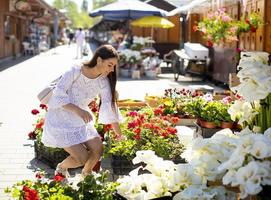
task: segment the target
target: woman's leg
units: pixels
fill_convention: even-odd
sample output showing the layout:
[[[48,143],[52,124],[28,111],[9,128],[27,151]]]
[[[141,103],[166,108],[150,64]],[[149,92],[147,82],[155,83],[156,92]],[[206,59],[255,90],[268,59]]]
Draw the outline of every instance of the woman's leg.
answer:
[[[103,153],[103,145],[101,139],[99,137],[95,137],[94,139],[89,140],[83,144],[87,147],[88,151],[89,149],[89,154],[90,156],[88,160],[86,162],[82,171],[83,176],[84,175],[88,175],[92,170],[95,165],[100,159]]]
[[[72,168],[76,168],[85,165],[90,156],[90,155],[86,148],[81,144],[76,144],[78,145],[72,145],[74,146],[64,148],[64,150],[68,152],[70,155],[58,165],[60,168],[65,169]]]

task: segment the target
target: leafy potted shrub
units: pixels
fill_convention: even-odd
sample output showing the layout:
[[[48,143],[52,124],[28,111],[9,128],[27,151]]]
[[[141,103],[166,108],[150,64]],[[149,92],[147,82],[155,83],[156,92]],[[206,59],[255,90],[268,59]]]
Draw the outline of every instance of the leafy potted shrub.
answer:
[[[201,121],[201,126],[202,126],[206,128],[215,128],[219,126],[220,126],[220,124],[221,108],[225,107],[224,106],[223,103],[219,101],[210,101],[205,104],[201,111],[200,117]]]
[[[234,127],[234,123],[231,118],[231,116],[228,111],[228,110],[230,107],[232,103],[232,98],[229,96],[224,98],[220,101],[219,100],[220,105],[221,105],[219,109],[220,113],[219,117],[218,117],[220,121],[220,127],[223,128],[228,128],[233,129]]]

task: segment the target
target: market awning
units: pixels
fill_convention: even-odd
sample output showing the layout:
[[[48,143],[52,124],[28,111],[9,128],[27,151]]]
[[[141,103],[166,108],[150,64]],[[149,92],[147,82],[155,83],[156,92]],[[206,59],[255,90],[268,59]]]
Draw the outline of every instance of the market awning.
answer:
[[[126,0],[124,1],[118,1],[96,9],[90,12],[89,15],[90,17],[103,16],[103,19],[108,20],[116,20],[114,21],[122,20],[137,19],[144,16],[148,16],[152,15],[159,16],[166,16],[168,12],[161,9],[160,9],[146,3],[136,0]]]
[[[210,0],[194,0],[184,5],[173,10],[168,13],[168,16],[173,16],[180,13],[186,13],[195,11],[200,12],[204,12],[206,8],[210,8],[212,4],[211,4]]]

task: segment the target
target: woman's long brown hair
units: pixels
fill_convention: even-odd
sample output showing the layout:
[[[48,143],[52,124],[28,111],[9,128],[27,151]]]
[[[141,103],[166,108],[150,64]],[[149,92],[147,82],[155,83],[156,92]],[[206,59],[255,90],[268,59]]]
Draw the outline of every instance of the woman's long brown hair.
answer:
[[[115,48],[110,45],[103,45],[96,49],[96,50],[91,60],[88,62],[83,63],[85,67],[86,66],[92,68],[94,68],[97,64],[97,60],[99,56],[102,60],[110,59],[111,58],[115,58],[119,59],[119,56]],[[109,73],[107,76],[108,79],[110,84],[111,94],[112,98],[111,101],[111,105],[114,111],[115,111],[116,93],[116,83],[117,79],[116,72],[116,67],[118,66],[114,66],[114,71]]]

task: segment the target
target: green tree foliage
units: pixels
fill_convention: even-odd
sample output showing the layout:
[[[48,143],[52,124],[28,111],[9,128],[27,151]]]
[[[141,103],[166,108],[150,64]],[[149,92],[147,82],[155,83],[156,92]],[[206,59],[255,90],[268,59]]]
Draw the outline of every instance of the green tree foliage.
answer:
[[[105,6],[106,5],[117,1],[115,0],[93,0],[93,7],[94,9]]]
[[[83,0],[81,8],[82,12],[88,12],[88,1],[87,0]]]
[[[79,28],[77,27],[87,28],[91,27],[93,24],[93,19],[91,19],[88,15],[87,11],[82,11],[80,12],[79,13],[77,4],[72,0],[54,0],[53,5],[55,8],[59,9],[63,9],[67,10],[67,14],[66,14],[71,21],[73,23],[71,24],[72,28]]]

